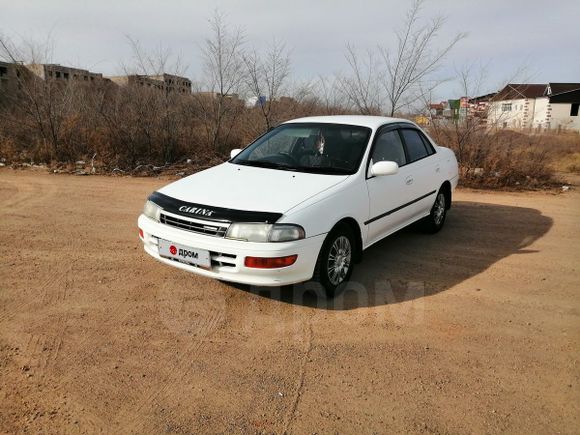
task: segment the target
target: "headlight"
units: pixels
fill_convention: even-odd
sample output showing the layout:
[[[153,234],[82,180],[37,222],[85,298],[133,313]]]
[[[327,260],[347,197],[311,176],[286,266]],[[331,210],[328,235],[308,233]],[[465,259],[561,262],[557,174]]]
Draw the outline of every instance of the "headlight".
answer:
[[[145,202],[145,204],[143,212],[144,215],[158,222],[159,222],[160,218],[160,214],[162,210],[163,209],[156,204],[149,200]]]
[[[250,223],[234,223],[230,225],[225,238],[255,242],[284,242],[302,239],[306,236],[303,228],[297,225],[289,224],[272,224]]]
[[[281,242],[297,240],[305,238],[305,232],[303,228],[297,225],[290,225],[281,224],[277,225],[274,225],[270,232],[269,237],[269,242]]]

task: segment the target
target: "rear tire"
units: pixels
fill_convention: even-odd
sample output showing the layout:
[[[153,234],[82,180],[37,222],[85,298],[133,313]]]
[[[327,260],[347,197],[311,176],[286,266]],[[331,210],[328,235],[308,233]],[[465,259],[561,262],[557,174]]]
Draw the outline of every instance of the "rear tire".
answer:
[[[429,215],[423,221],[423,227],[425,231],[432,234],[436,233],[441,230],[445,222],[446,217],[447,207],[448,200],[446,192],[442,189],[440,189],[437,194],[434,204]]]
[[[327,298],[332,298],[339,293],[344,283],[348,282],[352,273],[354,266],[355,246],[355,237],[350,227],[345,224],[340,224],[331,231],[325,240],[319,254],[314,273],[313,280],[321,284],[324,287]]]

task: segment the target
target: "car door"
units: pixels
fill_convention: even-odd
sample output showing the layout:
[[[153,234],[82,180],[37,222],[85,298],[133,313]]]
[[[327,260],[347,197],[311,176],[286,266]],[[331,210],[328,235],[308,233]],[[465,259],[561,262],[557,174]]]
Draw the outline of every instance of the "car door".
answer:
[[[441,177],[437,176],[440,169],[435,150],[426,137],[418,130],[414,128],[401,128],[400,131],[406,152],[408,172],[407,177],[411,204],[408,205],[408,211],[411,220],[415,220],[429,213],[435,200],[436,192],[439,187],[436,181]]]
[[[367,169],[367,186],[369,197],[369,218],[365,223],[367,227],[367,245],[373,243],[388,234],[392,232],[408,221],[410,217],[408,209],[402,206],[411,200],[413,186],[408,182],[411,172],[408,167],[406,155],[403,143],[397,128],[391,126],[379,130],[371,151]],[[370,169],[374,163],[381,161],[395,161],[399,166],[398,174],[381,176],[372,176]]]

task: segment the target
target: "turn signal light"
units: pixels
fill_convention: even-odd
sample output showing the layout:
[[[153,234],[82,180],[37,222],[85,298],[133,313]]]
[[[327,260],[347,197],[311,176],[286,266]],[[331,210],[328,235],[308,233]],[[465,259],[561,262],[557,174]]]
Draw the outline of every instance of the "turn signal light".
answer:
[[[290,255],[292,256],[278,257],[246,257],[244,263],[246,267],[251,268],[269,269],[286,267],[292,265],[296,262],[298,255]]]

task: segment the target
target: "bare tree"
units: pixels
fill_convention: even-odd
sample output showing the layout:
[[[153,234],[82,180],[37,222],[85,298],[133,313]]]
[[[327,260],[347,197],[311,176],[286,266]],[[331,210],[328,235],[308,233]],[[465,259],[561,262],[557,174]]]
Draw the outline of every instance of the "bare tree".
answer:
[[[466,33],[458,33],[440,48],[434,48],[439,33],[445,23],[445,17],[438,16],[427,23],[422,23],[420,15],[425,0],[416,0],[408,11],[402,27],[395,32],[397,44],[393,51],[385,46],[379,46],[379,52],[385,67],[385,74],[381,83],[386,95],[388,103],[388,113],[392,116],[402,108],[411,105],[423,96],[426,88],[433,89],[437,84],[437,80],[426,86],[426,82],[439,67],[444,58],[459,41],[466,37]]]
[[[289,54],[284,44],[274,40],[263,58],[261,58],[255,50],[246,54],[243,57],[246,68],[246,84],[251,95],[257,99],[257,103],[264,120],[266,130],[270,129],[275,121],[276,116],[275,112],[277,100],[281,95],[290,72],[290,59]]]
[[[319,75],[312,85],[314,95],[322,114],[327,115],[345,114],[349,110],[345,107],[343,95],[340,86],[341,86],[340,79],[335,76],[325,76]]]
[[[241,29],[229,30],[223,14],[217,10],[210,21],[212,36],[206,39],[201,51],[204,64],[204,81],[198,88],[194,95],[200,108],[199,114],[202,118],[206,133],[209,146],[215,150],[221,141],[227,142],[235,121],[241,110],[238,97],[244,81],[244,69],[243,54],[244,34]]]
[[[9,96],[12,106],[16,109],[14,123],[14,129],[29,129],[37,134],[40,141],[39,145],[43,154],[52,159],[66,159],[71,157],[64,148],[66,137],[70,136],[72,123],[77,108],[72,103],[82,103],[72,84],[58,84],[49,80],[44,80],[33,73],[34,69],[29,69],[25,64],[35,67],[48,62],[53,50],[53,45],[49,39],[44,43],[23,40],[18,46],[8,37],[0,36],[0,58],[14,64],[17,71],[18,92]]]
[[[122,68],[125,74],[158,75],[165,73],[181,76],[185,74],[187,68],[184,64],[180,55],[174,55],[170,49],[160,45],[154,51],[146,51],[141,45],[140,41],[128,35],[125,35],[131,49],[132,55],[130,64],[122,64]]]
[[[179,140],[179,128],[178,124],[183,101],[183,97],[168,87],[164,92],[154,89],[136,88],[129,90],[135,102],[132,107],[137,113],[134,122],[139,128],[148,146],[147,151],[148,158],[159,153],[163,160],[162,164],[172,160]],[[174,55],[171,50],[161,45],[151,52],[144,50],[139,41],[127,36],[132,52],[132,64],[124,65],[125,75],[134,73],[153,77],[168,74],[179,76],[183,76],[187,68],[183,63],[180,55]]]
[[[365,59],[361,60],[353,46],[348,44],[346,48],[346,52],[345,57],[348,63],[350,71],[349,75],[339,77],[337,82],[340,90],[348,104],[361,114],[366,115],[374,115],[379,114],[382,104],[382,95],[380,91],[380,85],[382,76],[377,62],[375,56],[371,51],[367,51]]]
[[[488,112],[487,101],[473,102],[472,98],[480,96],[484,91],[488,78],[488,65],[480,62],[455,67],[456,82],[458,86],[456,93],[467,99],[467,104],[460,108],[461,113],[457,116],[446,118],[437,115],[430,110],[432,102],[431,91],[420,92],[421,98],[424,104],[426,114],[430,119],[429,132],[437,142],[449,146],[454,150],[464,176],[469,176],[470,172],[480,163],[485,147],[489,145],[491,139],[486,124]]]

